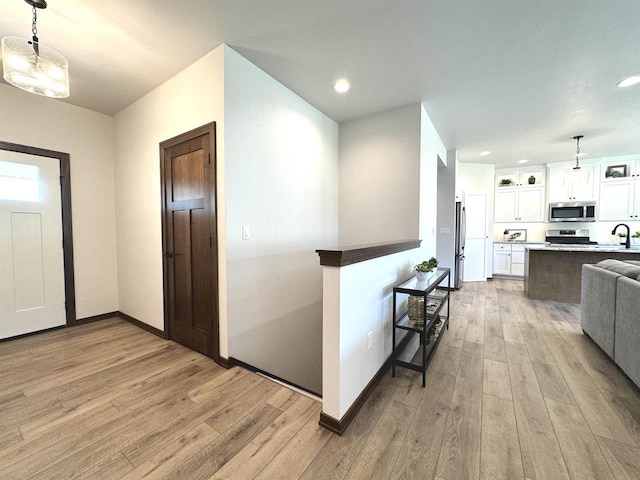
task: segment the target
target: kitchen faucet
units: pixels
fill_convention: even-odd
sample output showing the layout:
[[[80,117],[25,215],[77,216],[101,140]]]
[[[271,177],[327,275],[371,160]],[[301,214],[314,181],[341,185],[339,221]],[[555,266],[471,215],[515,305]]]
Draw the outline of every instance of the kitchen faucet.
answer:
[[[625,246],[626,250],[630,248],[630,238],[631,234],[629,225],[624,224],[619,224],[614,227],[614,228],[610,234],[615,235],[617,228],[621,226],[626,227],[627,231],[626,241]]]

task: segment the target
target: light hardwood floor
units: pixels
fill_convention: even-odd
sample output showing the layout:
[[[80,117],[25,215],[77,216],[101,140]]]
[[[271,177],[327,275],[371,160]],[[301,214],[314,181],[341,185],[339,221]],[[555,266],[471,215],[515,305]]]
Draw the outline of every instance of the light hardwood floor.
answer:
[[[320,403],[241,368],[225,370],[203,356],[116,319],[0,343],[0,479],[253,479],[506,479],[640,479],[640,392],[580,330],[578,306],[526,299],[519,281],[497,280],[486,283],[471,283],[452,295],[452,321],[428,372],[426,389],[421,388],[420,375],[400,369],[396,379],[387,374],[342,438],[318,426]]]

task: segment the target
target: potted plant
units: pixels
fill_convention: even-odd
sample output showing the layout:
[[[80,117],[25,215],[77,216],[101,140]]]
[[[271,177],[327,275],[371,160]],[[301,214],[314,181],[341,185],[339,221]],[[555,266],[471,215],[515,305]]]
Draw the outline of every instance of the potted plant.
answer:
[[[622,232],[621,232],[617,234],[620,239],[620,244],[626,244],[626,240],[627,234]]]
[[[502,178],[499,182],[499,186],[505,187],[503,186],[509,186],[513,184],[513,182],[511,179],[507,178],[503,179]]]
[[[631,244],[640,246],[640,231],[636,231],[631,237]]]
[[[439,261],[435,257],[431,257],[430,259],[422,262],[414,266],[414,271],[416,272],[416,276],[418,281],[427,281],[427,274],[437,267]]]

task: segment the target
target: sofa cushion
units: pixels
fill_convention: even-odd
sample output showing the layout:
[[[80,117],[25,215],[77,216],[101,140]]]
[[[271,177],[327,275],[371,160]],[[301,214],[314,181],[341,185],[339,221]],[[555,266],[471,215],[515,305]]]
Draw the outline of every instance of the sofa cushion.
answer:
[[[638,347],[640,343],[640,283],[621,276],[618,281],[615,314],[615,348],[614,359],[616,364],[640,387],[640,351]]]
[[[582,267],[581,290],[581,326],[585,333],[608,355],[612,358],[614,357],[615,327],[616,295],[617,279],[622,278],[620,274],[585,263]]]
[[[598,262],[597,266],[606,270],[614,272],[632,279],[637,279],[640,275],[640,265],[636,265],[635,263],[629,263],[634,261],[625,262],[619,260],[609,259]]]
[[[624,262],[629,264],[634,265],[640,266],[640,261],[634,260],[625,260]],[[640,281],[640,276],[639,274],[636,278],[636,280]]]

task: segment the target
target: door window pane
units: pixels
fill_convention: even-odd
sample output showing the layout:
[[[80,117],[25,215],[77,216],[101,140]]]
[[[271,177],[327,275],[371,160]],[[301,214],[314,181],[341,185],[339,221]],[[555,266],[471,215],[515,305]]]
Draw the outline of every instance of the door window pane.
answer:
[[[34,202],[40,200],[39,185],[39,171],[38,166],[12,162],[0,161],[0,200],[19,201],[30,201]]]

